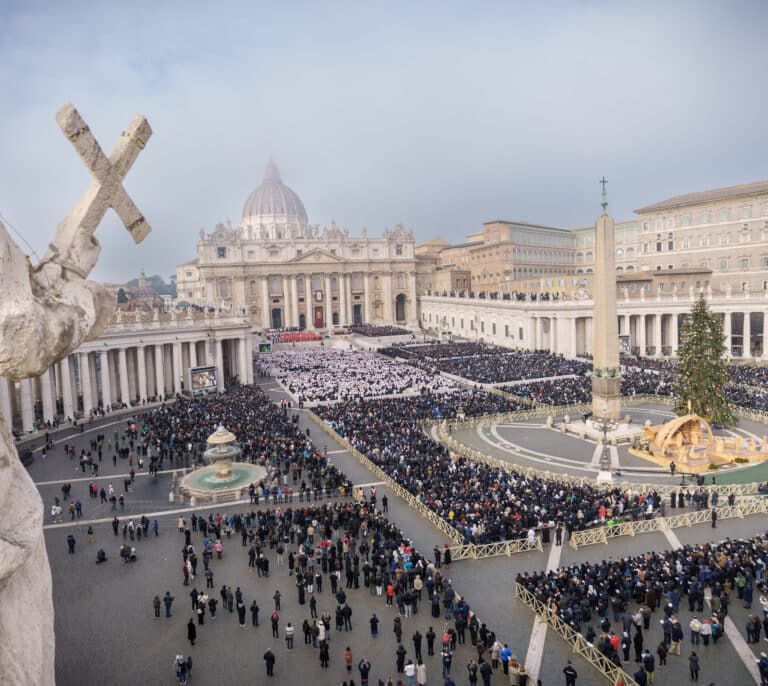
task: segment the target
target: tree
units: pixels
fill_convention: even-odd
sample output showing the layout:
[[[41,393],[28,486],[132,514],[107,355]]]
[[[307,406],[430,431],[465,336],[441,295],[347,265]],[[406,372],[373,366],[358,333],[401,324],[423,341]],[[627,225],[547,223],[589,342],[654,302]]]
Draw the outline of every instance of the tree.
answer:
[[[723,354],[726,350],[723,333],[723,327],[719,317],[710,311],[702,297],[696,302],[681,329],[681,343],[678,351],[679,363],[675,392],[677,398],[676,413],[682,415],[691,413],[699,415],[712,423],[723,424],[733,424],[734,416],[724,391],[727,380],[727,369]]]
[[[124,304],[128,302],[128,297],[124,288],[120,288],[117,293],[117,303],[120,304]]]

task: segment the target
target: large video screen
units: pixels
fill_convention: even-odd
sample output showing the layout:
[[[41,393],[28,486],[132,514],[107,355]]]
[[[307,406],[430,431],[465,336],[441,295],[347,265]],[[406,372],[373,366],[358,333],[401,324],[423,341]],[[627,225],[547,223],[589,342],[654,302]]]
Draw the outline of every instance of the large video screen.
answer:
[[[269,342],[260,342],[259,345],[259,352],[262,353],[267,353],[271,352],[271,343]]]
[[[198,367],[190,368],[189,372],[190,376],[190,388],[193,393],[198,392],[215,391],[217,387],[217,374],[215,366],[207,366],[203,367]]]

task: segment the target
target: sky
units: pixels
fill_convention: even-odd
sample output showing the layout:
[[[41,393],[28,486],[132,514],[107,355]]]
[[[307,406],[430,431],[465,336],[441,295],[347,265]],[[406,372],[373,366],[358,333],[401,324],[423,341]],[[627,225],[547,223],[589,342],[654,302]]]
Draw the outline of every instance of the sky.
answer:
[[[5,0],[0,6],[0,215],[42,256],[59,223],[88,187],[90,175],[54,122],[57,109],[69,101],[77,107],[108,155],[136,112],[146,115],[155,133],[125,179],[125,187],[154,230],[138,247],[111,210],[96,233],[103,249],[92,278],[118,283],[144,271],[169,276],[177,264],[193,258],[200,229],[212,230],[219,220],[238,224],[244,200],[259,183],[271,155],[285,183],[300,195],[312,224],[336,223],[358,236],[364,226],[372,236],[400,222],[414,231],[417,241],[439,236],[457,243],[495,217],[565,227],[591,225],[599,212],[601,176],[608,178],[609,210],[617,220],[632,219],[634,209],[676,194],[765,179],[768,52],[765,42],[768,3],[731,1],[410,2],[146,2],[48,2]]]

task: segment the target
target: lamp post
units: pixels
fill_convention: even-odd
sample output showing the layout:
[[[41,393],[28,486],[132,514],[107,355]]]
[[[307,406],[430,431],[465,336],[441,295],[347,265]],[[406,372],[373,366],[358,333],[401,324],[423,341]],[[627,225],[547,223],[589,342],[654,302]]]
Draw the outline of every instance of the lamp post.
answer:
[[[607,438],[607,434],[612,431],[616,430],[618,424],[616,420],[607,416],[607,411],[604,411],[602,416],[592,420],[593,426],[598,432],[602,434],[602,449],[599,461],[599,471],[602,472],[610,473],[610,459],[608,451]]]

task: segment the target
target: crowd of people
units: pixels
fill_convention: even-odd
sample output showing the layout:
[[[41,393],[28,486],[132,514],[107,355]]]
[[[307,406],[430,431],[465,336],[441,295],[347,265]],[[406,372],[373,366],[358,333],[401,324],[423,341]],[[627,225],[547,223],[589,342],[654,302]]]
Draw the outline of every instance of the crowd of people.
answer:
[[[574,360],[542,351],[516,351],[496,346],[470,342],[440,342],[431,344],[397,345],[382,349],[383,354],[404,359],[423,368],[449,373],[477,383],[497,384],[518,380],[570,375],[582,375],[589,369],[589,365],[581,360]]]
[[[275,352],[260,355],[256,364],[259,371],[274,377],[301,403],[335,401],[363,397],[371,397],[454,389],[457,383],[434,372],[426,371],[410,365],[401,364],[371,352],[333,348],[314,348]]]
[[[547,572],[527,572],[518,574],[516,581],[590,642],[609,660],[634,675],[638,683],[654,683],[654,671],[661,671],[674,657],[687,660],[692,680],[698,680],[700,667],[698,651],[716,650],[718,640],[723,636],[729,605],[737,601],[751,611],[756,592],[763,590],[765,572],[768,565],[768,535],[760,535],[748,540],[731,540],[694,546],[686,545],[676,550],[660,552],[653,551],[632,557],[577,564]],[[750,611],[744,624],[747,643],[759,643],[762,631],[768,639],[768,612],[763,617]],[[768,655],[761,653],[758,666],[763,684],[768,682]],[[649,640],[652,621],[662,627],[662,639],[657,645]],[[704,609],[706,591],[711,593],[711,612]],[[682,618],[687,605],[688,617]]]
[[[578,486],[562,482],[527,477],[513,470],[495,469],[483,463],[475,463],[465,457],[453,455],[426,434],[420,422],[425,419],[452,418],[462,411],[467,417],[516,409],[515,401],[481,391],[379,400],[360,400],[316,408],[316,413],[353,446],[385,471],[388,475],[461,533],[465,543],[479,544],[530,537],[540,533],[546,543],[554,531],[557,537],[611,520],[649,518],[664,512],[665,504],[656,492],[640,493],[610,487]]]
[[[379,337],[396,336],[409,335],[411,332],[400,327],[388,325],[358,324],[354,324],[349,327],[349,332],[368,337]]]

